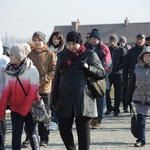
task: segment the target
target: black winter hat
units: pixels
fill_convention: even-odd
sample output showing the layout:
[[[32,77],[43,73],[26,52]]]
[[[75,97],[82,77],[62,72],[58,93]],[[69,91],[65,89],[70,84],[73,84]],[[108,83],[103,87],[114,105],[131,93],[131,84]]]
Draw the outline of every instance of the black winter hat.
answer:
[[[139,34],[135,37],[138,38],[145,38],[145,35],[143,34]]]
[[[146,41],[149,41],[150,40],[150,36],[147,36],[146,39]]]
[[[114,40],[117,42],[118,42],[118,36],[116,34],[112,34],[109,39],[109,41]]]
[[[101,40],[101,36],[99,30],[97,29],[93,29],[90,34],[90,38],[93,37],[98,38],[96,39]]]
[[[67,34],[66,38],[66,42],[74,42],[79,44],[82,45],[83,41],[81,37],[81,34],[76,31],[71,31]]]
[[[34,38],[39,38],[41,40],[45,43],[46,43],[46,36],[43,32],[39,31],[38,31],[34,33],[32,37],[32,41]]]

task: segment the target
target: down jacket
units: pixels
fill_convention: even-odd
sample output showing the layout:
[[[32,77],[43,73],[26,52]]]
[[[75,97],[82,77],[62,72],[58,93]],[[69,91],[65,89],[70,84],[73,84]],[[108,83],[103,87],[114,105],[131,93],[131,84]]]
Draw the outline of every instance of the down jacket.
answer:
[[[40,98],[39,94],[38,93],[39,75],[37,69],[34,67],[36,66],[31,65],[29,69],[24,72],[23,74],[19,75],[19,78],[25,90],[28,95],[26,97],[16,77],[13,77],[7,74],[6,75],[5,84],[3,89],[1,98],[0,103],[0,119],[3,119],[5,116],[5,112],[8,101],[10,104],[10,110],[14,112],[16,112],[22,115],[22,116],[26,116],[29,113],[34,101]]]
[[[80,55],[74,59],[72,65],[67,72],[63,73],[60,68],[60,64],[66,59],[67,55],[67,50],[63,50],[58,56],[58,60],[57,62],[55,75],[53,84],[52,97],[51,96],[52,104],[55,106],[56,110],[56,115],[61,118],[71,117],[72,115],[75,117],[79,117],[83,116],[90,117],[96,117],[97,115],[97,108],[96,99],[92,94],[92,92],[88,85],[87,86],[86,76],[92,76],[97,79],[101,79],[105,78],[105,71],[100,60],[95,52],[88,50],[87,50]],[[80,68],[79,64],[77,63],[81,61],[86,61],[89,66],[89,71],[84,71],[86,70]]]

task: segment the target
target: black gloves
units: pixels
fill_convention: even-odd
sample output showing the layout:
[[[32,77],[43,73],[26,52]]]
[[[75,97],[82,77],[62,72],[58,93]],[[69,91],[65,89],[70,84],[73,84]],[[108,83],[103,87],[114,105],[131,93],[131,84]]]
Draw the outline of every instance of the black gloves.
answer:
[[[102,61],[102,60],[105,56],[105,54],[99,51],[97,52],[96,52],[100,60]]]
[[[85,62],[83,61],[81,61],[77,63],[77,66],[82,69],[88,70],[89,69],[89,65]]]

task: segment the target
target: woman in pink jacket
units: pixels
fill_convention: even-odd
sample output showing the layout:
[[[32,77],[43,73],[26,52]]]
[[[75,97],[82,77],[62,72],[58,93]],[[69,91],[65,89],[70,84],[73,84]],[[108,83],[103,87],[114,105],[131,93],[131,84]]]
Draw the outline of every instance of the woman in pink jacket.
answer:
[[[35,129],[36,123],[33,122],[33,119],[31,115],[31,108],[35,100],[40,99],[38,92],[39,76],[38,72],[36,68],[32,63],[32,62],[27,56],[31,51],[30,46],[26,43],[22,44],[18,44],[11,47],[10,52],[10,62],[6,67],[6,76],[5,85],[3,89],[1,98],[0,103],[0,119],[4,119],[5,117],[5,112],[8,101],[10,104],[11,115],[12,127],[12,150],[20,150],[21,148],[21,139],[24,123],[26,124],[28,134],[29,134],[30,141],[32,149],[33,150],[39,150],[39,142],[37,134]],[[17,79],[17,75],[18,76],[27,94],[27,97],[24,93]]]

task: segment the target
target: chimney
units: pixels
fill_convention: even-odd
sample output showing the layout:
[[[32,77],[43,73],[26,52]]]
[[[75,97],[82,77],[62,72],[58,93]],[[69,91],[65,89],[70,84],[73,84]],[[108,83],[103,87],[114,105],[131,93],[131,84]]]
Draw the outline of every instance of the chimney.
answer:
[[[78,28],[80,24],[79,19],[77,19],[77,22],[72,22],[72,28],[73,30],[78,31]]]
[[[124,21],[125,26],[128,26],[129,22],[128,18],[126,16],[126,19]]]

